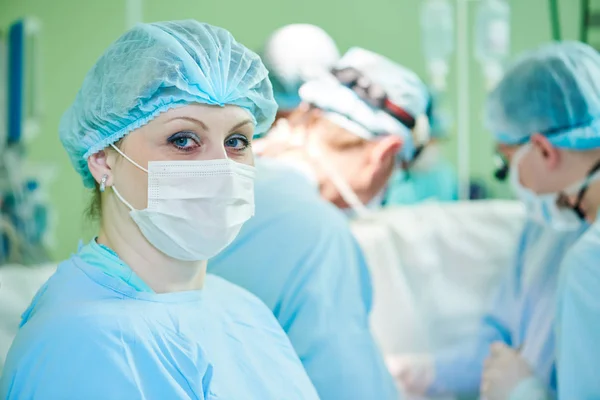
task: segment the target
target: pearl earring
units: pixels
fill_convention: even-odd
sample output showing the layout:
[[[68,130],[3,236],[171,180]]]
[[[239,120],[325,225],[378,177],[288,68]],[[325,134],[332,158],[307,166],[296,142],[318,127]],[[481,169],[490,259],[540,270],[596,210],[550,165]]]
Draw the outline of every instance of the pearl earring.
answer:
[[[100,189],[99,187],[100,192],[104,192],[106,188],[106,184],[108,177],[108,175],[106,174],[102,176],[100,184]]]

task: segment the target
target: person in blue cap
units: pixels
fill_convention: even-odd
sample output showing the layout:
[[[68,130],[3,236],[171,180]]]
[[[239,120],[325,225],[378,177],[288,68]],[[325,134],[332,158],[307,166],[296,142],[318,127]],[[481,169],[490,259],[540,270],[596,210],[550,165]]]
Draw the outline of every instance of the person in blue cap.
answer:
[[[231,243],[254,212],[254,177],[252,135],[268,130],[277,112],[266,70],[258,56],[240,44],[226,30],[191,20],[138,24],[110,46],[88,73],[72,106],[65,112],[59,127],[61,141],[85,186],[95,191],[100,220],[99,235],[58,266],[57,272],[43,285],[23,315],[21,326],[9,353],[0,382],[1,399],[315,399],[319,398],[289,340],[268,308],[253,294],[205,271],[208,261]],[[236,267],[247,268],[247,262]]]
[[[240,286],[255,294],[270,308],[290,339],[321,399],[326,400],[370,398],[397,400],[399,395],[369,327],[369,316],[373,296],[368,267],[361,251],[350,230],[348,218],[333,205],[321,198],[313,183],[294,168],[273,159],[257,158],[256,215],[246,224],[232,244],[208,263],[208,271]]]
[[[388,183],[396,169],[411,162],[421,147],[429,142],[430,134],[429,120],[426,114],[429,98],[427,88],[415,73],[383,56],[369,50],[357,47],[351,49],[335,64],[330,73],[321,75],[308,81],[300,87],[299,94],[303,104],[287,118],[285,124],[278,124],[255,146],[255,150],[264,157],[276,158],[292,165],[306,174],[319,190],[323,197],[351,215],[365,215],[370,208],[381,208]]]
[[[556,386],[552,385],[549,391],[535,363],[527,362],[531,348],[541,353],[551,352],[556,355],[558,399],[590,399],[600,397],[600,383],[598,376],[600,347],[597,338],[600,332],[597,315],[600,304],[596,299],[600,286],[600,274],[595,266],[600,244],[597,224],[589,225],[595,218],[600,203],[598,182],[600,174],[600,56],[595,49],[585,44],[576,42],[564,42],[547,45],[526,54],[513,65],[489,99],[486,113],[489,127],[507,144],[516,150],[512,155],[511,179],[518,188],[518,193],[534,211],[531,215],[549,223],[557,229],[578,229],[586,232],[555,261],[563,259],[559,268],[544,275],[553,279],[554,296],[550,299],[539,298],[537,307],[544,307],[549,315],[555,316],[554,327],[549,321],[544,323],[544,331],[549,331],[552,338],[556,331],[556,346],[543,345],[533,337],[518,350],[496,345],[487,363],[482,382],[482,393],[492,400],[514,388],[511,399],[553,398]],[[545,254],[551,254],[556,247],[547,246]],[[529,371],[534,378],[520,379],[527,376]]]
[[[396,376],[414,392],[465,394],[481,393],[486,400],[509,399],[542,399],[555,397],[558,386],[559,398],[590,398],[572,393],[565,396],[561,394],[573,381],[572,377],[564,378],[561,356],[556,356],[556,347],[563,341],[555,336],[554,324],[562,318],[555,312],[561,277],[568,269],[570,255],[589,234],[589,224],[582,209],[591,183],[599,176],[596,172],[600,158],[598,133],[600,104],[600,87],[595,78],[600,70],[600,56],[590,47],[580,43],[566,42],[548,45],[524,55],[512,65],[486,102],[486,124],[497,140],[499,151],[510,164],[509,180],[517,197],[524,203],[528,219],[518,243],[514,264],[507,274],[490,312],[484,318],[479,336],[456,348],[433,355],[400,357],[395,360]],[[593,370],[583,367],[582,371],[571,365],[568,373],[586,373]],[[572,336],[568,349],[579,341]],[[580,355],[582,363],[591,358]]]

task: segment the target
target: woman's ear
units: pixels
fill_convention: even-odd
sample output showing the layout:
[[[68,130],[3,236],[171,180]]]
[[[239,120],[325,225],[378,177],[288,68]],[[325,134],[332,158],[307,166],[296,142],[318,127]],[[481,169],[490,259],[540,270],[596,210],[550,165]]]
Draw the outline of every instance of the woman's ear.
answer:
[[[111,166],[112,164],[109,159],[109,153],[104,150],[103,150],[91,155],[87,161],[90,172],[98,184],[100,184],[103,178],[106,177],[105,186],[112,186],[112,171]]]

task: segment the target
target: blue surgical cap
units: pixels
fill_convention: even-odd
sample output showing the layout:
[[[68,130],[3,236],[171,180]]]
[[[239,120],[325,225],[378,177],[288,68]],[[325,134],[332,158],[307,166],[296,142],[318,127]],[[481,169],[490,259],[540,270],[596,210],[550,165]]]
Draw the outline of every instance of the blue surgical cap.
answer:
[[[269,36],[262,52],[263,60],[268,69],[278,105],[280,110],[292,111],[300,105],[301,99],[297,93],[302,83],[328,72],[341,57],[335,41],[320,27],[308,24],[291,24],[278,29]]]
[[[387,111],[367,103],[351,88],[331,75],[308,81],[300,89],[299,93],[302,100],[324,111],[324,116],[336,124],[366,140],[372,140],[384,135],[396,135],[402,138],[403,144],[399,157],[404,161],[411,161],[416,153],[416,148],[427,143],[430,137],[429,120],[426,114],[431,97],[424,83],[414,72],[379,54],[363,48],[353,47],[333,66],[337,70],[351,69],[358,71],[366,81],[383,91],[392,104],[416,120],[417,125],[412,130]]]
[[[525,143],[533,133],[544,134],[554,146],[567,149],[582,150],[600,147],[600,55],[590,46],[577,42],[563,42],[546,45],[534,51],[527,53],[508,70],[505,76],[488,98],[485,113],[486,126],[495,136],[499,142],[511,145]]]
[[[235,105],[247,110],[256,122],[256,134],[264,133],[272,124],[277,109],[267,71],[257,55],[236,41],[229,32],[223,29],[192,20],[140,24],[128,31],[108,48],[88,73],[74,102],[62,117],[59,128],[61,140],[75,168],[82,175],[85,187],[93,187],[95,182],[87,167],[87,158],[114,143],[169,109],[193,103],[224,106]]]

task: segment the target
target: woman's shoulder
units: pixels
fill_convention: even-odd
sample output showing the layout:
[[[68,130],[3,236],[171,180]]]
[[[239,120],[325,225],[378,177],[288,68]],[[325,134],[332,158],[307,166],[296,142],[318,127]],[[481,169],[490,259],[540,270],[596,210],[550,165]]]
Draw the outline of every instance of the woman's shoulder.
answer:
[[[190,361],[189,356],[180,350],[181,344],[173,339],[165,341],[164,346],[170,346],[168,353],[173,366],[178,363],[184,365],[193,364],[189,371],[195,373],[190,377],[181,377],[177,374],[164,373],[166,366],[157,355],[157,345],[147,327],[133,322],[128,325],[128,319],[100,314],[84,306],[71,309],[54,310],[36,317],[19,332],[9,353],[0,385],[0,398],[33,398],[35,393],[43,393],[50,398],[72,398],[74,393],[79,398],[138,398],[140,393],[147,392],[176,394],[176,398],[194,398],[192,391],[203,390],[206,394],[208,386],[204,385],[204,377],[211,374],[211,366],[204,353]],[[184,380],[197,378],[192,389]]]
[[[260,321],[262,325],[266,327],[279,326],[271,310],[256,296],[244,288],[213,274],[207,274],[204,290],[213,303],[229,315],[234,315],[242,319]]]
[[[218,297],[220,304],[228,304],[244,302],[251,304],[255,304],[258,303],[264,305],[260,299],[246,289],[231,282],[219,276],[209,273],[206,276],[204,289],[208,295],[212,298]]]

